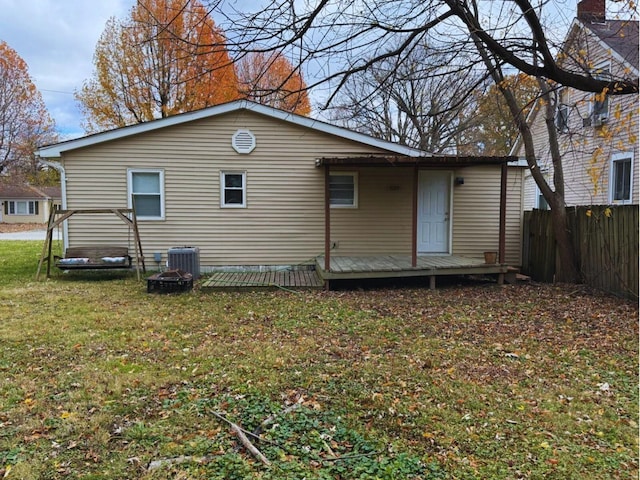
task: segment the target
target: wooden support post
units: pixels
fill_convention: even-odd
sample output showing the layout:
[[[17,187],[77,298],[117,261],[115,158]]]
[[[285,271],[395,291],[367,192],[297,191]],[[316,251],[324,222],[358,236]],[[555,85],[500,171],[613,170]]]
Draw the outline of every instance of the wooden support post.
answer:
[[[329,273],[330,269],[331,231],[330,186],[330,166],[325,164],[325,172],[324,176],[325,186],[325,234],[324,265],[324,270]]]
[[[430,290],[435,290],[436,288],[436,275],[431,275],[429,278],[430,284],[429,286]]]
[[[503,163],[501,167],[500,199],[499,228],[499,239],[498,262],[501,265],[505,263],[506,239],[506,207],[507,185],[508,168],[506,163]]]
[[[417,265],[417,229],[418,193],[419,183],[418,179],[419,175],[419,171],[417,163],[413,170],[413,177],[412,206],[412,250],[411,265],[414,269]]]
[[[50,208],[50,213],[47,225],[47,229],[46,234],[45,241],[39,262],[35,279],[38,281],[45,258],[47,259],[47,278],[51,277],[50,276],[51,257],[52,251],[52,237],[54,226],[53,227],[54,220],[56,213],[55,208]]]

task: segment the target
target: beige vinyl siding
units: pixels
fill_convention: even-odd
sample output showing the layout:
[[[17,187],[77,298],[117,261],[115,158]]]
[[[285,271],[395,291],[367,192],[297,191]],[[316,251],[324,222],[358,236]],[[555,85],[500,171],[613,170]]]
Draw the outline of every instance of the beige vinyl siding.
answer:
[[[331,252],[336,255],[362,255],[395,254],[412,255],[412,209],[413,169],[398,167],[384,167],[380,168],[358,168],[358,208],[332,208],[330,213],[331,217],[331,242],[338,242],[338,247]],[[345,171],[356,171],[348,169],[341,169]]]
[[[336,255],[412,254],[412,208],[413,168],[382,168],[374,169],[364,168],[358,170],[359,186],[359,205],[357,209],[335,208],[331,209],[331,242],[338,242],[338,247],[331,252]],[[500,166],[470,167],[454,171],[453,177],[464,177],[464,185],[453,186],[452,236],[452,254],[483,259],[483,251],[498,251],[499,236]],[[506,235],[506,261],[512,265],[521,265],[522,168],[510,167],[508,171]]]
[[[171,247],[188,245],[200,247],[201,264],[205,266],[273,264],[293,264],[309,261],[324,250],[324,171],[314,166],[316,157],[377,152],[372,148],[248,112],[237,112],[138,135],[66,154],[64,160],[68,175],[68,208],[127,207],[127,168],[164,169],[165,221],[139,221],[139,228],[146,259],[159,250],[166,259],[166,250]],[[69,244],[132,244],[132,237],[124,224],[114,217],[77,216],[69,222]],[[247,186],[247,208],[220,208],[220,171],[245,171]],[[249,155],[239,155],[231,147],[231,138],[237,129],[250,129],[256,138],[256,149]]]
[[[45,223],[45,220],[43,219],[43,215],[5,215],[3,212],[2,217],[2,223],[13,224],[36,223]]]
[[[170,247],[194,246],[199,248],[202,268],[231,265],[288,265],[310,262],[324,251],[324,169],[315,167],[317,157],[386,153],[371,147],[247,111],[241,111],[181,124],[66,153],[63,158],[67,174],[67,204],[69,209],[127,208],[127,169],[162,169],[164,177],[165,220],[140,220],[139,229],[147,265],[153,265],[153,252],[162,252],[163,263]],[[339,243],[333,254],[341,255],[411,254],[413,169],[396,167],[358,168],[358,208],[331,208],[331,240]],[[497,250],[500,167],[473,167],[454,172],[465,177],[465,184],[454,188],[453,253],[481,258],[484,250]],[[69,219],[69,245],[125,245],[134,251],[133,235],[125,224],[114,215],[82,215]],[[220,208],[220,175],[221,171],[246,172],[246,208]],[[514,180],[509,193],[514,195],[518,206],[508,217],[508,260],[519,264],[520,239],[521,185]],[[249,129],[256,137],[256,149],[249,155],[238,154],[231,146],[232,136],[239,129]]]
[[[522,235],[523,213],[523,198],[524,176],[526,169],[522,167],[508,167],[507,186],[506,218],[505,231],[505,261],[512,266],[522,266],[522,249],[523,239]]]
[[[463,176],[465,184],[454,186],[453,205],[453,254],[483,259],[483,251],[498,251],[499,243],[499,235],[500,167],[492,166],[476,166],[455,171],[454,177]],[[506,262],[516,266],[521,264],[521,227],[522,205],[521,200],[523,168],[509,167],[507,181],[506,252]]]

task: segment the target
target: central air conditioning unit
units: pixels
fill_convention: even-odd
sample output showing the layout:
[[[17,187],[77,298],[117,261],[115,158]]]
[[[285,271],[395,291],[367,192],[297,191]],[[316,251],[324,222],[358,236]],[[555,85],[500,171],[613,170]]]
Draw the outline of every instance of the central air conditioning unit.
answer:
[[[194,279],[200,278],[200,264],[199,247],[194,247],[186,246],[184,247],[173,247],[168,249],[168,266],[169,270],[181,270],[190,273]]]

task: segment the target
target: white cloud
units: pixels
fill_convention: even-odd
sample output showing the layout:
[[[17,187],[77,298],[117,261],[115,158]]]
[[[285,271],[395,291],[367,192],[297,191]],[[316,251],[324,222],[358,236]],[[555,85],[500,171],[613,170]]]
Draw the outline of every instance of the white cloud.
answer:
[[[81,126],[81,114],[73,95],[91,75],[93,70],[93,56],[97,41],[104,29],[107,19],[112,16],[122,18],[126,15],[136,0],[103,0],[97,1],[73,0],[0,0],[0,40],[3,40],[21,56],[28,65],[30,73],[61,133],[65,136],[80,136],[83,132]]]

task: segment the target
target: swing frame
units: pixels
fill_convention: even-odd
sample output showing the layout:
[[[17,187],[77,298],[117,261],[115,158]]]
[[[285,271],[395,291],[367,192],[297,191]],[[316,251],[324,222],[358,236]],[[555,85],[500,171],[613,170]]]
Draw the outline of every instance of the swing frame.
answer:
[[[63,270],[84,269],[98,269],[131,268],[131,257],[127,254],[122,262],[112,262],[96,261],[95,258],[88,257],[86,262],[71,264],[52,261],[52,254],[53,234],[54,230],[73,215],[92,214],[113,214],[119,218],[133,231],[136,265],[137,279],[141,280],[140,267],[145,274],[146,270],[135,210],[134,208],[77,209],[63,209],[56,207],[51,210],[48,222],[45,240],[35,279],[39,280],[43,265],[47,262],[46,278],[50,278],[52,264]],[[128,252],[128,247],[123,247],[94,246],[92,247],[75,247],[77,251],[82,251],[84,255],[93,256],[97,258],[110,257],[110,253],[115,252],[119,255]],[[72,248],[68,248],[67,252],[71,253]]]

